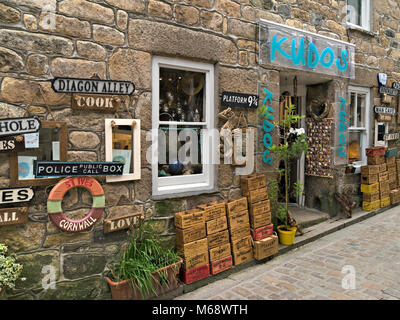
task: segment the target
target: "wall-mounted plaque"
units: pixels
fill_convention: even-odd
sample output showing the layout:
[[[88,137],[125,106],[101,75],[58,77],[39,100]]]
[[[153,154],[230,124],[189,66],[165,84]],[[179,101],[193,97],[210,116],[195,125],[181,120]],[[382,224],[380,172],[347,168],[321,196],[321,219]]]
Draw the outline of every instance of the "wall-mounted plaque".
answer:
[[[52,87],[55,92],[60,93],[75,93],[116,95],[131,95],[135,90],[135,86],[132,82],[124,81],[105,80],[91,79],[62,78],[56,78],[52,80]]]
[[[253,108],[257,108],[258,106],[258,101],[259,97],[256,95],[231,92],[223,92],[221,99],[221,106],[238,107]]]
[[[0,209],[0,226],[23,224],[28,222],[28,208],[26,207],[20,207],[16,208],[10,208]]]
[[[396,111],[395,112],[395,108],[383,106],[374,106],[374,109],[375,113],[384,114],[389,114],[394,115]]]
[[[40,120],[35,116],[31,117],[21,118],[16,118],[0,119],[0,136],[14,136],[23,134],[28,133],[38,132],[41,126]]]
[[[392,84],[392,88],[399,90],[400,90],[400,83],[396,82],[393,82]]]
[[[386,114],[378,113],[376,118],[378,122],[391,122],[392,120],[392,115],[390,114]]]
[[[387,94],[391,96],[396,96],[398,95],[398,91],[397,89],[384,86],[380,86],[379,89],[379,93],[383,94]]]
[[[44,177],[54,177],[87,176],[117,176],[123,174],[123,170],[124,164],[120,162],[69,162],[47,161],[36,161],[35,170],[35,178]]]
[[[16,142],[14,137],[5,137],[0,139],[0,152],[8,152],[13,151],[16,147]]]
[[[72,109],[77,110],[94,110],[102,112],[106,112],[115,113],[118,109],[121,103],[121,99],[119,96],[105,95],[78,94],[77,94],[72,95],[72,101],[71,105]]]
[[[7,204],[12,203],[27,202],[33,199],[34,193],[33,189],[30,187],[19,187],[17,188],[0,188],[0,204]]]
[[[126,215],[119,217],[107,219],[104,219],[104,234],[130,228],[135,225],[138,225],[144,218],[144,213],[142,212]]]
[[[385,142],[387,140],[396,140],[400,138],[400,133],[389,133],[391,134],[386,134],[385,133],[384,138]]]

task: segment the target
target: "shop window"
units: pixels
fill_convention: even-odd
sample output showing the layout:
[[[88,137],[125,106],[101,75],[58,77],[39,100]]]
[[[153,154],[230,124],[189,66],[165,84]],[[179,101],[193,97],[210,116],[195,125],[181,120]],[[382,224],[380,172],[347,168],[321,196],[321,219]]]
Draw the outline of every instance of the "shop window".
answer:
[[[367,163],[367,159],[365,154],[365,150],[369,145],[369,123],[370,97],[369,89],[360,87],[349,87],[350,108],[349,123],[349,162],[356,166],[360,166]]]
[[[177,194],[184,192],[197,193],[214,190],[214,167],[211,163],[213,144],[213,139],[208,135],[214,127],[214,119],[216,112],[214,108],[214,65],[171,58],[155,57],[153,61],[152,86],[153,90],[152,105],[153,128],[153,147],[155,141],[157,145],[156,151],[152,153],[153,196]],[[154,138],[154,132],[157,132],[157,139]]]
[[[351,27],[361,28],[370,31],[370,7],[371,5],[370,0],[347,0],[346,9],[346,14],[347,12],[346,18],[347,24]]]
[[[10,155],[10,186],[43,186],[56,183],[59,178],[35,178],[35,168],[34,170],[35,161],[67,161],[67,126],[65,122],[41,121],[41,128],[37,134],[28,135],[24,135],[25,145],[29,143],[29,147],[20,152],[12,152]]]

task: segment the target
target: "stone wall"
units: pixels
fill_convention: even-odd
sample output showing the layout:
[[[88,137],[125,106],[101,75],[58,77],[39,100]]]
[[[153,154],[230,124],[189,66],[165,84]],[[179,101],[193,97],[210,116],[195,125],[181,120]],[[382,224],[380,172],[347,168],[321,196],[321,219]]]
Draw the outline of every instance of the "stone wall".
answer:
[[[110,116],[91,112],[70,110],[70,95],[55,94],[48,81],[58,76],[88,78],[96,74],[103,79],[134,81],[136,89],[130,100],[129,111],[121,109],[117,117],[128,118],[130,113],[142,120],[142,179],[135,182],[106,184],[104,179],[100,179],[106,194],[106,209],[103,218],[122,215],[136,209],[143,210],[148,218],[152,216],[166,246],[174,246],[173,214],[177,211],[192,208],[201,203],[228,198],[239,193],[239,176],[235,175],[233,166],[221,164],[218,169],[218,191],[210,195],[155,201],[151,199],[151,168],[144,156],[148,143],[144,138],[147,131],[151,129],[151,60],[154,55],[173,56],[216,64],[217,73],[216,82],[220,95],[224,90],[258,94],[265,87],[279,97],[279,69],[258,66],[258,42],[257,21],[262,18],[356,44],[356,79],[350,83],[373,87],[377,98],[376,72],[385,72],[394,79],[400,80],[398,39],[399,35],[400,4],[390,0],[374,0],[372,33],[344,29],[342,14],[345,1],[275,0],[179,0],[173,1],[139,0],[5,0],[0,3],[0,117],[20,117],[28,114],[37,115],[42,119],[64,121],[68,124],[68,160],[83,161],[104,160],[104,118]],[[25,268],[26,282],[18,284],[18,289],[7,293],[9,298],[27,299],[70,298],[89,299],[110,298],[110,293],[102,277],[107,270],[106,264],[116,256],[126,238],[125,231],[104,235],[101,221],[88,231],[77,234],[62,233],[48,220],[45,204],[50,188],[35,187],[36,196],[29,206],[29,222],[23,226],[0,227],[0,241],[7,243],[13,252],[17,252]],[[86,192],[70,192],[63,202],[64,209],[72,216],[82,216],[90,206],[90,198]],[[56,290],[43,291],[41,270],[43,265],[51,265],[56,269],[57,279]],[[267,173],[270,180],[275,178],[274,167],[265,165],[262,161],[263,144],[256,143],[256,171]],[[8,155],[0,154],[0,188],[9,186]],[[260,119],[255,109],[245,113],[250,126],[260,127]],[[38,86],[42,88],[43,96],[38,95]],[[257,142],[263,138],[259,129]],[[218,104],[216,112],[222,110]],[[274,108],[278,110],[277,99]]]

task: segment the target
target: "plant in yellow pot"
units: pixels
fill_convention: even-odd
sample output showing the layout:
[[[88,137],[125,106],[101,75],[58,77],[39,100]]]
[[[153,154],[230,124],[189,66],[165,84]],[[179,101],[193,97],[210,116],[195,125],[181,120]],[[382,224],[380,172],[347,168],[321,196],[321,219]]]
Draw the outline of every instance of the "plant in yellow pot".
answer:
[[[279,181],[284,177],[284,192],[283,190],[284,205],[278,203],[278,196],[276,200],[277,205],[275,207],[277,219],[281,224],[277,228],[280,243],[286,245],[290,245],[294,243],[295,236],[297,228],[290,223],[292,220],[289,213],[289,198],[290,194],[296,196],[303,193],[302,186],[299,182],[295,182],[291,189],[290,172],[290,167],[291,161],[299,159],[308,149],[305,132],[303,128],[295,129],[295,127],[299,122],[302,117],[295,114],[295,106],[292,104],[288,104],[285,108],[284,116],[282,118],[276,125],[279,131],[280,137],[280,143],[272,146],[270,150],[278,161],[283,163],[283,168],[279,169]],[[280,189],[277,182],[274,182],[270,189],[274,184],[277,195],[279,193]]]

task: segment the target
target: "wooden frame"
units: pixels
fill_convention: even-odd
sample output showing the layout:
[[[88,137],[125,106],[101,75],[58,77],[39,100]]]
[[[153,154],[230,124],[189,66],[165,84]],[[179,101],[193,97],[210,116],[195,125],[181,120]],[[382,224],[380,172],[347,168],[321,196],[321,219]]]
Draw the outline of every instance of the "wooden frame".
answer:
[[[133,173],[125,174],[121,176],[106,176],[106,183],[113,182],[128,181],[133,180],[137,180],[141,179],[141,159],[140,124],[140,120],[136,119],[105,119],[105,157],[106,161],[112,161],[113,157],[112,153],[113,147],[113,126],[132,126],[132,131]]]
[[[20,180],[18,177],[18,152],[11,152],[9,160],[10,166],[10,186],[24,186],[28,185],[33,186],[46,186],[57,182],[63,178],[46,178],[28,179]],[[67,161],[67,144],[68,140],[67,135],[67,125],[65,122],[49,121],[41,121],[41,129],[48,129],[57,128],[59,129],[58,136],[60,144],[60,161]]]

